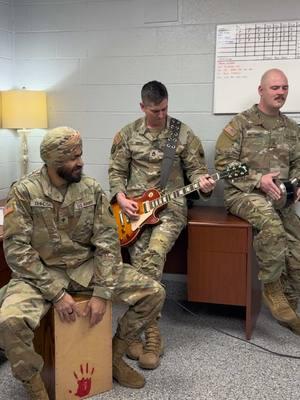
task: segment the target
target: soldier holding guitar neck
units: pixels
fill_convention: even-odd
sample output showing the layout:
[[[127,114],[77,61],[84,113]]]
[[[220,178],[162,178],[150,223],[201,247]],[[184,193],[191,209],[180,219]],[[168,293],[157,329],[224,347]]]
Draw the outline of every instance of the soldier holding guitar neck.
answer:
[[[261,99],[258,104],[234,117],[224,129],[217,142],[216,149],[216,169],[220,171],[233,161],[246,162],[250,170],[249,176],[242,181],[228,182],[228,186],[225,190],[225,204],[230,212],[248,221],[254,228],[254,247],[260,268],[259,277],[263,283],[263,299],[273,315],[281,324],[290,329],[296,334],[300,335],[300,320],[297,310],[300,293],[300,221],[292,205],[279,209],[274,205],[282,198],[283,194],[278,183],[291,180],[297,182],[300,177],[300,133],[299,128],[295,122],[283,115],[280,111],[286,100],[288,93],[288,80],[284,73],[277,69],[270,69],[263,74],[258,90]],[[295,185],[295,200],[299,200],[300,188]]]
[[[207,173],[203,148],[199,139],[188,126],[168,116],[168,93],[166,87],[161,83],[154,80],[145,84],[142,89],[140,107],[145,116],[128,125],[115,135],[111,151],[109,175],[112,203],[116,202],[128,220],[135,221],[139,219],[140,212],[138,202],[133,199],[142,196],[145,191],[152,188],[160,189],[162,166],[167,141],[172,133],[172,120],[178,128],[173,159],[168,178],[165,187],[165,192],[169,192],[184,185],[184,171],[191,182],[197,182],[200,194],[205,197],[209,196],[215,186],[215,182]],[[132,265],[140,272],[157,280],[161,278],[167,254],[171,249],[186,223],[187,211],[186,201],[184,197],[171,199],[168,204],[159,214],[160,224],[148,225],[143,229],[135,242],[130,243],[129,251]],[[141,339],[134,342],[129,347],[127,354],[130,358],[138,360],[140,368],[153,369],[159,365],[159,358],[163,351],[163,345],[157,322],[147,328],[145,332],[145,344]],[[151,201],[151,190],[147,197]]]

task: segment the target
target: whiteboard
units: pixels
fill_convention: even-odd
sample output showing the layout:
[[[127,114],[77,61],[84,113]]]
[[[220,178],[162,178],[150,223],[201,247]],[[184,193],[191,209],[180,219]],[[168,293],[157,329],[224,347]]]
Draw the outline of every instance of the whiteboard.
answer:
[[[238,24],[218,25],[216,32],[216,47],[214,89],[214,105],[213,109],[215,114],[238,113],[250,107],[259,101],[258,88],[262,74],[267,70],[273,68],[279,68],[287,75],[289,82],[289,92],[286,103],[282,109],[283,112],[300,112],[300,21],[288,21],[284,22],[267,22]]]

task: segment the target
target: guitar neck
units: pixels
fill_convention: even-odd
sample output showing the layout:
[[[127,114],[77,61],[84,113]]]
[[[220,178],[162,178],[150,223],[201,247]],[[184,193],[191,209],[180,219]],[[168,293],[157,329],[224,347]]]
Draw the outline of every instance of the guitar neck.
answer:
[[[200,182],[198,181],[173,191],[169,193],[161,195],[160,197],[154,200],[147,201],[147,205],[146,209],[151,210],[152,210],[157,207],[162,206],[174,199],[183,197],[195,191],[200,189]],[[215,181],[222,179],[227,176],[227,173],[221,172],[220,173],[216,173],[210,176]]]

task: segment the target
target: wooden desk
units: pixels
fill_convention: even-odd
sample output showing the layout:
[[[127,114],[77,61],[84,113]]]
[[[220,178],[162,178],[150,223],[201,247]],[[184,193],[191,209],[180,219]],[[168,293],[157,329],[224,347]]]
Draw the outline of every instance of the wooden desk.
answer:
[[[191,301],[242,306],[246,308],[246,338],[250,339],[261,306],[261,285],[258,279],[258,267],[252,246],[252,226],[245,221],[232,215],[228,215],[223,207],[194,207],[189,211],[188,232],[187,268],[188,300]]]
[[[6,263],[3,250],[3,227],[4,226],[0,225],[0,287],[1,287],[8,283],[8,282],[10,278],[11,272],[9,268]],[[0,206],[3,206],[5,202],[4,200],[0,200]]]

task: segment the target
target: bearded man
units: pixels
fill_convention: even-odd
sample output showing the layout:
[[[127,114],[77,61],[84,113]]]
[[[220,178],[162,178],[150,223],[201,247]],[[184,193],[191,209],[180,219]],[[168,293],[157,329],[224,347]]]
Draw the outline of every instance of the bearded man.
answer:
[[[101,322],[106,309],[106,300],[121,300],[129,305],[129,309],[120,320],[113,341],[113,376],[122,385],[134,388],[142,388],[145,383],[144,377],[126,364],[122,357],[131,342],[135,340],[145,328],[156,320],[161,310],[165,296],[165,292],[162,286],[151,278],[139,273],[128,264],[123,264],[115,222],[109,211],[109,203],[104,192],[95,180],[82,174],[82,141],[79,132],[69,127],[60,127],[50,131],[44,136],[40,149],[41,157],[45,164],[41,169],[35,171],[24,177],[12,187],[4,213],[4,249],[7,262],[12,271],[12,278],[8,285],[4,296],[0,301],[0,347],[4,349],[15,377],[23,382],[32,400],[48,400],[48,395],[40,375],[43,365],[42,357],[34,351],[33,343],[34,331],[52,304],[63,322],[70,323],[81,317],[73,297],[74,293],[87,294],[91,296],[82,316],[88,316],[91,327]]]

